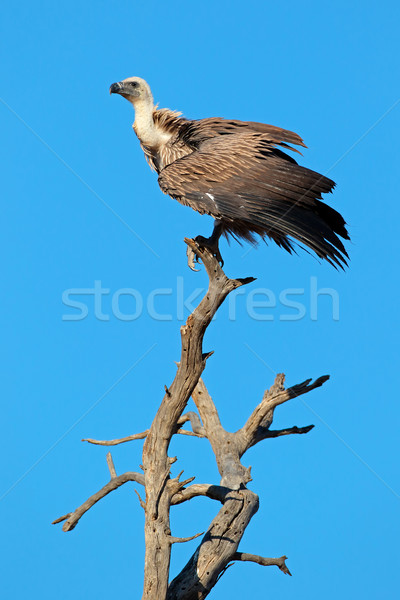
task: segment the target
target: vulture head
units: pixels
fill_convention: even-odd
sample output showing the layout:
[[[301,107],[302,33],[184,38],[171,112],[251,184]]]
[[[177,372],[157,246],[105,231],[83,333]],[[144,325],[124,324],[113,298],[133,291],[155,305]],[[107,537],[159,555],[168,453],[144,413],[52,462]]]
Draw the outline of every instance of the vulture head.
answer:
[[[119,94],[128,100],[134,107],[141,104],[147,104],[153,106],[153,97],[149,86],[145,80],[139,77],[131,77],[110,85],[110,94]]]

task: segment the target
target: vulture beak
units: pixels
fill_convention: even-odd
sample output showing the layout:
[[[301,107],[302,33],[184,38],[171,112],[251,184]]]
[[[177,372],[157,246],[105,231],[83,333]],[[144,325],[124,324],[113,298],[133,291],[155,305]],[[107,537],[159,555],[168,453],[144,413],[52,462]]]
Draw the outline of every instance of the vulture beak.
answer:
[[[112,83],[109,89],[110,95],[114,93],[120,94],[123,90],[123,86],[121,83],[117,82],[118,83]]]

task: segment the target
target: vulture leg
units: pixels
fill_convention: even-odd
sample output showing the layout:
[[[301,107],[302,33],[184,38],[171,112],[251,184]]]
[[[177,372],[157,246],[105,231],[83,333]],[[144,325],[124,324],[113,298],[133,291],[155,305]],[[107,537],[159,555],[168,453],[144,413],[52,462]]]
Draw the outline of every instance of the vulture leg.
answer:
[[[219,248],[219,240],[223,232],[223,227],[222,222],[216,219],[214,222],[214,226],[212,234],[208,239],[202,236],[196,236],[195,241],[201,249],[206,248],[211,252],[222,266],[225,264],[220,253]],[[188,265],[192,270],[197,271],[194,267],[194,259],[198,263],[198,259],[189,247],[187,252],[188,260]]]
[[[219,240],[223,232],[223,226],[220,220],[216,219],[214,222],[214,226],[212,234],[208,239],[202,236],[198,236],[194,239],[200,248],[207,248],[215,257],[223,268],[224,262],[220,253],[219,246]]]

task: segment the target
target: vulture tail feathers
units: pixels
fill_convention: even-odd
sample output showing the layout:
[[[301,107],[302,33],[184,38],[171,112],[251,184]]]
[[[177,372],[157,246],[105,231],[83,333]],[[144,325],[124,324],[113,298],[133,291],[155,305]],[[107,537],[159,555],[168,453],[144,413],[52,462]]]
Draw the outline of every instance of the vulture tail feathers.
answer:
[[[338,236],[349,239],[345,224],[341,217],[337,218],[338,212],[318,200],[314,208],[307,208],[296,205],[290,205],[279,203],[269,203],[263,206],[261,211],[253,209],[251,213],[251,220],[243,220],[237,219],[233,221],[224,220],[225,235],[229,234],[256,244],[255,233],[263,239],[267,237],[271,239],[281,247],[290,253],[296,253],[293,241],[305,250],[310,249],[320,258],[325,260],[336,268],[344,269],[347,265],[348,255],[341,240]]]
[[[316,199],[316,213],[331,227],[334,232],[346,240],[350,239],[349,235],[345,226],[346,222],[340,213],[328,205]]]

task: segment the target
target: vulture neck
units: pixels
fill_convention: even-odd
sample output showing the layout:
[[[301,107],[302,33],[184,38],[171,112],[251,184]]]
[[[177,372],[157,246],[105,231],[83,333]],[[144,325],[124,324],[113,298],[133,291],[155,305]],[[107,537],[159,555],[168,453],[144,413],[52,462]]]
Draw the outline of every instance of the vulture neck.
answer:
[[[135,120],[133,126],[135,133],[143,145],[152,149],[158,148],[167,142],[171,136],[171,135],[165,132],[156,126],[153,117],[154,110],[153,99],[147,99],[147,101],[135,103]]]

